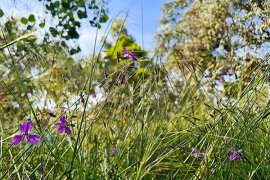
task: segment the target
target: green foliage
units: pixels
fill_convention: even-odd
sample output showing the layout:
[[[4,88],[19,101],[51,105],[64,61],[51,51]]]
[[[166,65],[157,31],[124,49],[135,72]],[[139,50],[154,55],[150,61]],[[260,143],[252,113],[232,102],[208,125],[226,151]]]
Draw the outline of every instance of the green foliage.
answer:
[[[51,27],[50,26],[49,30],[52,36],[55,37],[58,35],[58,32],[55,28]]]
[[[62,0],[56,1],[46,0],[44,1],[46,9],[45,12],[51,14],[52,18],[59,20],[52,26],[49,24],[46,25],[51,27],[49,27],[49,31],[52,37],[56,38],[60,38],[61,42],[65,43],[69,40],[78,39],[80,36],[78,32],[78,28],[81,27],[81,20],[85,19],[89,20],[90,25],[93,27],[101,28],[101,24],[107,22],[109,18],[107,14],[107,11],[105,7],[106,2],[103,0],[97,1],[93,0],[89,1],[81,0]],[[28,30],[32,30],[37,20],[34,14],[31,14],[27,17],[21,17],[21,24],[26,25]],[[69,50],[71,54],[76,54],[80,52],[80,48],[79,46],[75,48],[70,47],[66,46]],[[45,19],[38,19],[39,23],[39,28],[43,28],[46,26]],[[12,30],[11,23],[5,28],[9,28],[8,31]],[[1,9],[0,14],[0,18],[5,14]],[[52,40],[48,37],[46,37],[48,41]]]
[[[105,59],[109,59],[111,61],[121,61],[123,60],[122,56],[122,52],[124,47],[131,51],[132,52],[139,58],[144,57],[146,54],[146,52],[141,49],[140,45],[136,44],[135,40],[134,39],[131,35],[129,35],[125,26],[125,21],[121,19],[116,19],[112,25],[111,30],[111,35],[113,39],[115,42],[115,44],[114,44],[107,42],[106,47],[106,54]]]
[[[87,18],[87,13],[84,11],[78,10],[77,14],[80,19]]]
[[[270,116],[269,83],[270,74],[267,57],[260,57],[255,52],[241,56],[236,51],[240,46],[229,41],[232,35],[238,34],[241,38],[246,37],[245,41],[241,42],[244,46],[258,45],[268,40],[254,41],[253,37],[257,37],[256,33],[241,35],[246,28],[253,27],[243,25],[239,20],[246,16],[246,11],[254,19],[255,12],[266,16],[266,3],[243,1],[185,1],[175,0],[164,4],[165,17],[161,22],[175,26],[161,32],[160,55],[164,54],[163,58],[168,58],[165,67],[158,57],[149,58],[128,32],[124,24],[125,20],[117,20],[112,27],[112,43],[106,42],[104,59],[101,53],[102,49],[91,58],[74,61],[69,55],[79,52],[79,47],[67,51],[65,41],[54,43],[50,41],[37,44],[37,37],[30,33],[35,28],[32,24],[39,23],[37,19],[29,16],[23,28],[19,27],[26,19],[12,19],[3,24],[4,30],[1,36],[0,67],[0,111],[1,115],[0,132],[1,137],[0,156],[0,179],[269,179],[269,148],[269,120]],[[23,142],[17,147],[13,147],[10,142],[13,136],[19,134],[18,125],[23,122],[26,116],[30,116],[35,126],[34,132],[41,136],[42,142],[34,146]],[[57,17],[57,9],[64,8],[72,10],[73,5],[84,8],[86,1],[72,1],[47,1],[52,11]],[[62,114],[68,115],[68,125],[72,131],[72,135],[58,134],[56,124]],[[135,60],[123,58],[123,46],[134,53],[139,58]],[[231,149],[240,150],[241,158],[234,161],[229,160]],[[68,27],[70,38],[78,38],[77,26]],[[59,27],[49,27],[50,34],[56,37],[62,36]],[[221,45],[230,49],[226,54],[214,54]],[[192,150],[194,146],[201,152],[205,152],[205,157],[197,157]],[[78,8],[83,12],[72,11],[79,19],[85,17],[84,10]],[[95,0],[90,0],[90,9],[99,10]],[[233,17],[232,24],[223,23]],[[179,13],[184,7],[185,11],[182,18]],[[45,26],[45,21],[39,24],[40,29]],[[236,77],[232,80],[228,79],[229,74]],[[244,23],[249,22],[244,18]]]
[[[121,19],[116,19],[111,28],[111,36],[115,42],[114,44],[107,42],[106,47],[106,55],[104,58],[104,60],[99,62],[101,68],[106,72],[113,75],[115,71],[122,68],[127,70],[127,72],[123,72],[117,73],[112,77],[116,79],[111,82],[118,84],[125,81],[129,82],[138,83],[140,79],[147,78],[150,76],[146,68],[142,68],[148,66],[149,64],[149,68],[152,65],[150,60],[146,57],[146,51],[142,50],[139,44],[137,44],[132,36],[128,34],[127,30],[125,27],[125,21]],[[123,49],[124,47],[134,54],[138,59],[131,59],[123,58]],[[144,58],[145,62],[142,62]]]
[[[12,33],[13,26],[11,21],[7,21],[5,24],[5,28],[9,34],[10,36]]]
[[[170,52],[169,60],[166,65],[171,69],[177,67],[176,62],[184,60],[179,54],[183,55],[191,62],[199,65],[198,73],[202,76],[209,76],[213,81],[226,81],[226,76],[235,77],[237,81],[244,81],[244,83],[249,83],[247,81],[258,66],[262,65],[260,73],[264,73],[266,66],[265,64],[266,58],[259,55],[251,56],[250,54],[255,53],[252,47],[260,48],[269,39],[268,35],[265,31],[265,27],[269,27],[265,17],[270,15],[264,11],[264,7],[268,7],[270,3],[264,2],[261,4],[256,2],[252,3],[245,1],[229,1],[225,0],[220,2],[210,0],[204,1],[180,1],[174,0],[167,3],[163,6],[163,15],[161,21],[162,26],[167,27],[157,35],[160,45],[157,49],[160,53]],[[251,52],[242,55],[238,52],[249,48]],[[248,73],[242,73],[246,71]],[[254,63],[249,63],[251,61]]]
[[[141,68],[137,70],[135,75],[134,78],[136,80],[138,80],[147,79],[150,75],[149,71],[145,68]]]
[[[45,26],[45,22],[41,23],[39,25],[40,28],[44,28]]]
[[[27,25],[28,21],[28,19],[24,17],[21,18],[21,23],[25,25]]]
[[[33,22],[31,23],[35,22],[35,16],[32,14],[30,14],[28,18],[29,22]]]
[[[2,9],[0,9],[0,18],[4,16],[4,13]]]
[[[118,43],[113,46],[112,46],[108,49],[106,54],[106,58],[112,60],[117,61],[117,52],[121,52],[123,51],[123,47],[125,47],[130,50],[133,51],[136,56],[141,57],[146,53],[142,51],[141,47],[137,44],[135,43],[134,39],[130,36],[124,34],[120,34],[117,42]]]

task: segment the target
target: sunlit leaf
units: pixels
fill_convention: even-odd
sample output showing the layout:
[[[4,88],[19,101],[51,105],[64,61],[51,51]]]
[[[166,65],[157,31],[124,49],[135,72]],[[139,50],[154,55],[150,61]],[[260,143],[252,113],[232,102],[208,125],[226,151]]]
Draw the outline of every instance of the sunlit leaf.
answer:
[[[21,23],[25,25],[28,23],[28,19],[24,17],[21,18]]]
[[[58,32],[55,28],[51,27],[50,26],[49,30],[54,38],[55,37],[58,35]]]
[[[35,16],[32,14],[30,14],[28,18],[29,21],[31,22],[35,22]]]
[[[77,13],[77,14],[80,19],[87,18],[87,15],[85,11],[83,11],[79,10]]]
[[[2,9],[0,9],[0,18],[4,16],[4,13]]]

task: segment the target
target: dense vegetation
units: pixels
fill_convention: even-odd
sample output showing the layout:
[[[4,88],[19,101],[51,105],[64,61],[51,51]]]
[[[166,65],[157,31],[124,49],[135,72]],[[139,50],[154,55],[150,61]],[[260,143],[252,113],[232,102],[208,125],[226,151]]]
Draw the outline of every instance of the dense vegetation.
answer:
[[[0,48],[0,131],[0,179],[269,179],[270,161],[270,135],[268,123],[270,111],[269,90],[269,75],[270,1],[240,0],[171,0],[163,5],[159,31],[156,33],[157,47],[153,57],[137,43],[125,26],[126,19],[113,19],[109,31],[99,43],[101,48],[94,48],[94,52],[87,59],[75,60],[73,55],[80,52],[79,45],[74,47],[70,40],[76,39],[80,36],[77,29],[86,18],[95,33],[108,19],[106,1],[84,0],[62,0],[58,1],[44,0],[45,10],[53,18],[59,20],[52,25],[32,14],[27,17],[5,17],[5,10],[0,10],[1,23]]]

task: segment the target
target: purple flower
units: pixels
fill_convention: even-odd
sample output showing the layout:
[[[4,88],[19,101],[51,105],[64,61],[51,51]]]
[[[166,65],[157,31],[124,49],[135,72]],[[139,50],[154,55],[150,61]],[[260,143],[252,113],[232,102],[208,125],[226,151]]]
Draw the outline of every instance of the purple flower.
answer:
[[[32,122],[29,120],[26,121],[26,122],[19,125],[19,129],[21,132],[21,134],[19,135],[15,135],[12,139],[11,143],[15,146],[19,145],[22,140],[24,140],[26,143],[37,144],[40,142],[40,136],[36,134],[33,134],[31,133],[34,127]]]
[[[192,147],[192,154],[193,154],[197,153],[197,149],[194,147]]]
[[[111,153],[111,156],[114,156],[118,151],[119,150],[117,146],[116,145]]]
[[[133,60],[133,61],[137,59],[138,58],[134,55],[135,54],[126,49],[126,47],[123,47],[123,52],[124,50],[123,57],[125,58],[129,58]]]
[[[206,155],[203,151],[202,154],[197,148],[193,147],[192,148],[192,153],[194,157],[198,158],[202,157],[202,158],[206,157]]]
[[[207,156],[206,155],[203,151],[201,154],[201,158],[202,156],[203,158]]]
[[[242,159],[242,155],[240,151],[240,150],[231,149],[230,152],[230,156],[229,157],[230,161],[234,161],[238,159]]]
[[[66,116],[62,115],[60,118],[60,122],[55,124],[58,126],[58,131],[57,129],[58,133],[61,133],[65,131],[65,132],[67,135],[71,135],[72,134],[71,130],[68,126],[68,125],[67,121]]]
[[[94,98],[96,98],[96,93],[94,92],[90,94],[92,95],[91,96]]]

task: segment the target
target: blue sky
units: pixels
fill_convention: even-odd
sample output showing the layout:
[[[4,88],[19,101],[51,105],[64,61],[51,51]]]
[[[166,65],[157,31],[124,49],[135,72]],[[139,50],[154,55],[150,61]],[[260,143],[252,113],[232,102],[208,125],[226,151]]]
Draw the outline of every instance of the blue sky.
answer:
[[[160,9],[163,3],[168,2],[165,0],[111,0],[109,4],[109,15],[111,19],[118,17],[124,18],[128,10],[129,11],[128,16],[126,22],[126,26],[128,30],[129,34],[133,36],[138,44],[143,45],[145,50],[150,50],[150,51],[154,49],[155,45],[154,35],[158,27],[159,23],[160,13]],[[82,29],[82,36],[79,41],[80,44],[83,44],[82,49],[84,54],[89,54],[92,50],[93,44],[95,37],[95,35],[92,28]],[[104,24],[99,34],[99,41],[103,35],[108,23]],[[143,33],[142,30],[142,20],[143,22]],[[143,13],[141,12],[143,8]]]
[[[153,49],[152,40],[153,40],[152,36],[153,36],[159,24],[158,22],[160,15],[160,8],[165,1],[166,0],[112,0],[112,1],[109,5],[109,11],[113,14],[117,14],[118,12],[125,11],[129,10],[129,14],[127,20],[127,28],[130,33],[134,36],[139,44],[142,44],[142,20],[143,22],[143,36],[145,48],[150,49],[148,48]],[[142,12],[143,9],[143,14]]]
[[[109,15],[110,19],[117,17],[124,17],[127,11],[129,10],[129,12],[126,25],[129,33],[135,38],[138,44],[142,45],[142,40],[143,38],[144,49],[149,50],[153,50],[155,46],[154,35],[158,27],[158,21],[160,17],[160,9],[163,3],[167,2],[169,0],[109,0],[108,9],[109,7]],[[27,16],[31,13],[41,17],[45,15],[42,10],[44,8],[42,4],[32,0],[0,0],[0,8],[4,10],[6,17],[10,17],[11,16],[19,18],[23,16]],[[95,28],[90,27],[89,23],[85,23],[80,30],[81,37],[78,41],[81,47],[82,51],[81,56],[87,56],[93,51],[93,47],[95,38]],[[103,35],[108,24],[107,22],[98,33],[98,40],[100,41]],[[142,33],[142,18],[143,20],[143,36]],[[142,11],[142,5],[143,7],[143,14]]]

